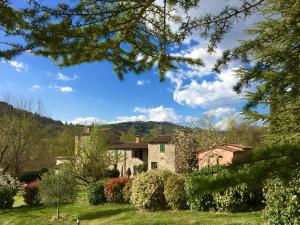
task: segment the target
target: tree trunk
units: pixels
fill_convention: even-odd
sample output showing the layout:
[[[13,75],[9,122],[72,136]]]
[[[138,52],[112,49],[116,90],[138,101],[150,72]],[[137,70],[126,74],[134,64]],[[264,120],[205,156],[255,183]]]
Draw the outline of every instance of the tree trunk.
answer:
[[[60,203],[58,203],[57,208],[57,220],[61,219],[60,218]]]

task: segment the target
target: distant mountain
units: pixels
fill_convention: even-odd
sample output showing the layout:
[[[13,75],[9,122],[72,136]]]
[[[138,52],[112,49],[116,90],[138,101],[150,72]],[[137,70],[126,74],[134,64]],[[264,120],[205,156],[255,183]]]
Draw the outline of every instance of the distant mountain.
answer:
[[[146,134],[153,128],[158,126],[161,128],[161,132],[166,134],[171,133],[176,129],[179,129],[184,127],[168,122],[156,122],[150,121],[146,122],[139,121],[135,122],[126,122],[114,124],[108,124],[103,126],[111,129],[116,132],[120,133],[125,132],[131,128],[132,128],[136,129],[137,133],[138,134],[142,136]],[[67,126],[60,121],[56,120],[54,120],[48,117],[42,116],[38,114],[15,108],[11,105],[5,102],[0,102],[0,117],[6,114],[12,113],[23,114],[29,114],[33,115],[42,126],[47,126],[53,128],[50,130],[60,130],[63,126]],[[85,126],[79,125],[75,126],[79,128],[82,127],[82,128]]]
[[[63,127],[65,125],[60,121],[54,120],[48,117],[42,116],[36,113],[29,112],[25,110],[15,108],[11,105],[5,102],[1,102],[0,100],[0,117],[6,115],[13,113],[20,115],[24,114],[33,115],[35,118],[41,125],[46,126],[50,126],[55,129],[59,129]]]
[[[168,122],[156,122],[150,121],[146,122],[139,121],[135,122],[126,122],[114,124],[104,125],[114,130],[120,132],[125,132],[129,129],[132,128],[136,129],[137,133],[138,134],[142,136],[146,134],[153,128],[159,126],[161,129],[162,133],[172,133],[175,129],[179,129],[184,127]]]

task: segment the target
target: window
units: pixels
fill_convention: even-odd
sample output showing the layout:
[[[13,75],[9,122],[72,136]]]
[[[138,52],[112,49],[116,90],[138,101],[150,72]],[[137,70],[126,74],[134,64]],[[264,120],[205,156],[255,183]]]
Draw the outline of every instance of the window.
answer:
[[[139,158],[141,161],[143,158],[143,151],[139,149],[140,150],[133,150],[133,156],[131,157],[135,158]]]
[[[160,144],[160,152],[163,153],[165,152],[165,144]]]
[[[156,162],[151,162],[151,170],[154,170],[158,168],[158,163]]]

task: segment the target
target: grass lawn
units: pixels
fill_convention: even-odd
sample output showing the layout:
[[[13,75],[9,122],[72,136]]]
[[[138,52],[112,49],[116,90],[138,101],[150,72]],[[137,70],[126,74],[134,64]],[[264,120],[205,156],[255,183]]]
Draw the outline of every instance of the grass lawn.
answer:
[[[96,225],[100,224],[111,225],[147,225],[165,225],[169,224],[176,225],[194,224],[201,225],[220,225],[259,224],[263,224],[261,212],[245,213],[232,214],[226,213],[209,213],[189,211],[171,211],[149,212],[141,212],[129,205],[108,204],[97,206],[89,206],[84,195],[82,192],[76,203],[64,206],[62,209],[62,214],[66,218],[61,221],[54,221],[53,218],[56,212],[56,208],[34,207],[29,207],[24,205],[21,195],[16,196],[14,208],[9,210],[0,210],[0,225],[36,225],[59,224],[76,225],[76,218],[80,219],[80,225]]]

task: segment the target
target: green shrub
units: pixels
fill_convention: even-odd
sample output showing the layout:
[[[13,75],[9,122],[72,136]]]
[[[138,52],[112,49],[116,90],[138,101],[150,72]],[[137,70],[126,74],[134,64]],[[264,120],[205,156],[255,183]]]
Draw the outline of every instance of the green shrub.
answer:
[[[41,199],[39,193],[39,189],[40,181],[34,181],[30,183],[29,183],[24,186],[24,195],[23,193],[24,202],[28,205],[32,206],[33,205],[39,205],[41,203]]]
[[[18,178],[20,182],[29,183],[33,182],[37,180],[41,180],[41,176],[49,170],[45,168],[40,169],[42,170],[36,171],[29,171],[25,172]]]
[[[299,175],[293,179],[287,184],[286,184],[281,180],[277,178],[272,180],[267,181],[264,189],[264,193],[266,200],[266,207],[264,213],[264,217],[268,222],[268,224],[273,225],[290,225],[299,224],[300,222],[300,177]]]
[[[132,186],[132,190],[131,201],[135,207],[142,209],[155,210],[164,209],[166,206],[166,200],[164,194],[164,183],[171,173],[167,171],[156,170],[153,170],[142,173],[135,177]]]
[[[108,202],[120,203],[124,203],[125,201],[123,197],[123,189],[125,185],[129,180],[130,178],[125,177],[122,177],[118,178],[114,178],[109,180],[105,185],[104,190],[105,196]]]
[[[124,187],[122,192],[123,194],[123,198],[125,203],[130,203],[130,198],[132,194],[132,189],[131,189],[132,187],[133,179],[129,179],[126,183]]]
[[[183,177],[179,175],[170,175],[165,182],[164,187],[164,195],[166,199],[167,205],[171,207],[173,209],[186,209],[187,207],[187,199],[184,187],[185,180],[184,177]]]
[[[212,166],[201,169],[200,171],[199,171],[188,174],[185,179],[185,187],[187,198],[187,202],[190,209],[194,210],[203,211],[216,210],[216,204],[214,200],[213,192],[203,191],[199,181],[207,177],[208,178],[212,178],[217,174],[222,172],[226,172],[226,168],[219,166]]]
[[[99,181],[95,181],[97,182],[90,183],[88,186],[87,191],[87,196],[89,204],[94,205],[98,205],[106,202],[106,200],[104,192],[104,186],[103,182]]]
[[[140,165],[136,165],[135,164],[134,169],[136,169],[137,173],[139,174],[143,172],[146,172],[147,170],[147,164],[138,164]]]
[[[107,169],[104,173],[104,177],[109,178],[117,178],[121,175],[120,174],[119,170],[115,169]]]
[[[249,186],[245,184],[240,184],[236,186],[228,188],[224,191],[220,192],[214,194],[214,198],[216,203],[217,208],[219,211],[238,212],[250,211],[260,209],[263,207],[263,195],[261,189],[253,189],[249,188]]]
[[[17,193],[19,186],[20,185],[18,181],[12,177],[8,175],[1,175],[0,178],[0,209],[4,209],[11,208],[13,205],[14,201],[14,197]]]

